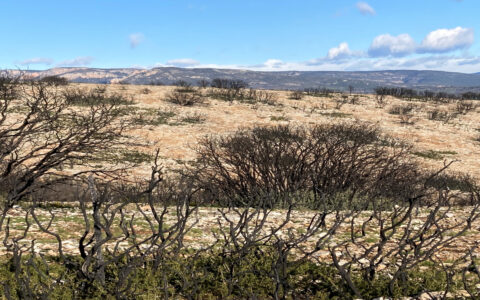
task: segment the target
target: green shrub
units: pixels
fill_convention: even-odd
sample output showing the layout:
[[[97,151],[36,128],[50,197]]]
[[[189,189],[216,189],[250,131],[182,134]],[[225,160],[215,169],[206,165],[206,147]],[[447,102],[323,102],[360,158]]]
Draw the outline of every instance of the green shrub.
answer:
[[[122,281],[122,260],[106,269],[106,282],[104,287],[94,284],[88,284],[88,280],[80,276],[75,267],[82,263],[79,257],[68,257],[68,264],[54,257],[46,257],[44,262],[41,258],[24,257],[21,263],[25,266],[17,274],[12,260],[4,261],[0,266],[0,292],[3,296],[8,293],[11,299],[19,299],[41,297],[49,299],[98,298],[112,298],[120,289],[122,297],[142,299],[154,299],[163,297],[206,299],[213,298],[244,299],[248,298],[267,299],[273,298],[276,287],[275,266],[278,258],[272,248],[253,249],[247,253],[223,257],[214,253],[197,256],[187,254],[182,257],[170,258],[159,268],[155,268],[153,262],[148,262],[130,272],[126,281]],[[292,260],[285,268],[287,290],[277,289],[278,296],[288,299],[354,299],[355,297],[341,277],[336,269],[326,264],[303,261],[296,262]],[[366,281],[360,273],[354,271],[352,279],[364,299],[370,299],[389,296],[395,298],[418,296],[426,291],[443,291],[447,289],[447,278],[445,272],[435,266],[415,268],[402,275],[394,284],[393,294],[389,291],[390,275],[387,271],[380,273],[372,280]],[[454,291],[461,288],[461,284],[458,271],[448,289]],[[21,287],[24,280],[28,280],[30,286],[35,287],[30,293]],[[58,282],[47,279],[44,274],[61,278]]]
[[[440,160],[445,158],[445,155],[455,155],[458,153],[454,151],[440,151],[432,150],[428,150],[426,151],[417,151],[412,153],[416,156],[418,156],[427,159]]]

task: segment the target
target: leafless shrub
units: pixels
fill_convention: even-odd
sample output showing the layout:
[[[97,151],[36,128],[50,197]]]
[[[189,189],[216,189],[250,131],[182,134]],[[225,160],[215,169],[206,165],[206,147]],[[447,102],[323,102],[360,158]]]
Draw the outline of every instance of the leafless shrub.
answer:
[[[429,120],[441,121],[445,123],[447,123],[458,115],[457,113],[451,113],[447,111],[437,110],[439,109],[435,109],[427,112],[427,116]]]
[[[211,87],[222,89],[241,90],[246,88],[249,86],[248,85],[245,81],[241,80],[230,79],[214,78],[211,83]]]
[[[196,104],[200,104],[204,103],[204,101],[203,96],[195,91],[192,92],[181,89],[182,90],[176,90],[169,94],[166,99],[168,102],[183,106],[192,106]]]
[[[399,117],[400,124],[411,125],[415,124],[415,119],[413,115],[411,114],[401,114],[397,117]]]
[[[197,81],[197,85],[202,88],[206,88],[210,86],[210,81],[209,81],[205,79],[200,79],[202,80]]]
[[[302,99],[304,95],[302,91],[296,90],[291,92],[289,98],[293,100],[300,100]]]
[[[84,173],[81,171],[70,174],[61,171],[66,166],[89,165],[96,155],[106,149],[110,149],[118,143],[127,125],[119,120],[121,108],[115,101],[103,103],[90,104],[87,109],[79,111],[71,108],[67,99],[53,87],[37,82],[28,82],[17,86],[21,90],[20,101],[15,103],[10,99],[0,99],[0,186],[5,196],[5,200],[2,204],[3,208],[8,209],[39,187],[51,184],[59,180]],[[9,112],[14,105],[25,112],[19,118],[11,119]]]
[[[275,93],[267,91],[251,89],[242,92],[240,97],[240,101],[259,103],[270,105],[275,105],[276,103],[277,98]]]
[[[141,93],[147,95],[145,94],[150,94],[151,92],[151,90],[147,88],[142,88],[144,89],[141,89],[140,93],[141,91]]]
[[[414,105],[409,104],[407,105],[397,105],[390,108],[389,113],[391,114],[398,115],[401,124],[411,125],[414,124],[415,120],[414,118],[413,111],[415,107]]]
[[[353,279],[354,268],[362,274],[363,284],[371,282],[380,276],[385,269],[388,275],[388,290],[384,293],[393,296],[397,287],[407,284],[409,280],[407,273],[425,263],[440,266],[444,266],[443,270],[447,279],[445,284],[437,290],[430,290],[425,292],[434,292],[442,297],[446,295],[450,288],[453,269],[445,266],[443,261],[436,255],[444,247],[451,244],[471,227],[472,222],[479,218],[478,199],[474,200],[475,204],[462,220],[452,222],[449,217],[452,209],[452,196],[448,191],[440,190],[434,193],[437,197],[434,203],[430,208],[425,221],[415,225],[420,217],[417,208],[420,201],[423,197],[422,193],[408,199],[408,201],[395,206],[392,210],[386,211],[375,209],[367,215],[356,214],[351,217],[349,233],[350,239],[329,248],[333,263],[344,280],[357,297],[362,295],[357,284]],[[366,234],[370,234],[368,243],[364,242]],[[367,232],[365,228],[372,227],[376,228]],[[383,202],[379,201],[375,205],[381,207]]]
[[[384,108],[386,104],[385,100],[386,96],[383,94],[376,94],[375,96],[376,104],[378,108]]]
[[[46,83],[50,85],[59,86],[64,86],[69,84],[69,82],[66,78],[58,76],[46,76],[39,80],[42,82]]]
[[[477,106],[471,101],[459,100],[456,105],[456,109],[457,113],[465,115],[466,114],[471,111],[475,110]]]
[[[389,110],[389,114],[400,115],[411,114],[415,108],[416,107],[411,104],[406,104],[408,105],[396,105],[390,108]]]
[[[340,110],[342,106],[348,103],[348,96],[346,95],[342,95],[342,97],[340,98],[335,99],[335,109]]]
[[[206,119],[206,116],[203,114],[197,112],[193,112],[195,113],[188,114],[182,117],[180,121],[184,123],[195,124],[203,123]]]
[[[354,95],[356,96],[352,96],[350,99],[350,104],[355,105],[359,104],[359,100],[360,100],[358,96]]]
[[[186,81],[182,80],[178,80],[173,83],[173,85],[177,87],[176,90],[177,92],[184,93],[193,93],[195,92],[195,88],[192,85],[192,84]]]
[[[319,97],[331,97],[335,92],[334,90],[326,88],[307,88],[303,90],[308,96]]]
[[[113,94],[109,95],[104,92],[107,90],[100,86],[90,91],[86,91],[82,89],[78,88],[73,88],[67,89],[61,92],[61,96],[65,99],[66,104],[74,106],[83,106],[108,105],[129,105],[134,104],[132,100],[127,98],[120,94]]]
[[[415,170],[411,164],[402,164],[400,158],[405,156],[407,147],[399,144],[394,156],[389,158],[388,147],[380,144],[381,139],[376,129],[360,125],[337,125],[335,126],[318,126],[313,129],[297,128],[282,126],[271,128],[257,128],[241,131],[231,136],[203,140],[199,149],[200,163],[203,167],[201,182],[213,191],[219,201],[234,201],[240,206],[266,206],[271,207],[279,205],[285,207],[288,203],[287,198],[298,197],[298,204],[302,203],[310,207],[316,207],[327,196],[346,191],[353,186],[357,188],[375,185],[375,178],[382,168],[390,168],[389,174],[393,180],[383,177],[382,186],[389,186],[391,193],[402,190],[406,191],[415,186],[410,183],[403,186],[402,181],[408,181],[406,176]],[[385,165],[366,159],[375,153],[376,160],[385,157]],[[347,166],[356,166],[347,172]]]
[[[179,181],[179,185],[172,186],[171,182],[165,182],[156,160],[150,180],[146,182],[140,182],[133,186],[127,186],[105,182],[98,182],[90,175],[84,187],[79,187],[76,197],[83,217],[83,233],[77,242],[80,257],[75,259],[65,252],[66,242],[62,240],[58,229],[54,226],[56,215],[55,210],[48,209],[48,218],[40,217],[37,198],[33,198],[32,206],[24,211],[27,224],[24,234],[28,231],[31,225],[37,226],[42,234],[49,236],[56,241],[57,262],[68,267],[61,272],[53,271],[49,263],[42,254],[35,250],[35,241],[25,247],[21,245],[27,234],[19,236],[10,236],[9,218],[5,227],[6,234],[3,243],[8,252],[13,255],[12,264],[15,269],[18,284],[14,286],[5,285],[5,290],[30,298],[49,298],[51,293],[58,287],[72,280],[76,280],[76,289],[72,291],[74,296],[80,298],[89,298],[97,296],[99,290],[123,299],[139,296],[132,283],[138,272],[144,269],[146,262],[161,274],[167,270],[162,269],[167,264],[175,261],[183,248],[183,237],[195,222],[187,224],[197,209],[190,205],[195,192],[187,182]],[[148,228],[140,233],[136,227],[137,222],[145,222]],[[168,218],[169,226],[165,226],[169,210],[175,211],[175,218]],[[165,295],[169,294],[169,282],[161,287]],[[75,277],[66,277],[70,269],[77,272]],[[110,268],[115,268],[118,273],[108,273]],[[40,273],[34,280],[33,275]]]
[[[23,78],[20,76],[13,76],[7,72],[0,72],[0,100],[5,101],[10,101],[18,97],[19,96],[20,88],[20,82]]]

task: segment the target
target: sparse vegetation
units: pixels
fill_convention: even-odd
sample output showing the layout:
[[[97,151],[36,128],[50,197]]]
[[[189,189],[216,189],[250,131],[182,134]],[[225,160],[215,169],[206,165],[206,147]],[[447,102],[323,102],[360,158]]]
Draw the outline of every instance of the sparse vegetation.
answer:
[[[297,90],[290,92],[290,96],[289,98],[293,100],[301,100],[303,98],[304,94],[302,91]]]
[[[456,107],[457,112],[464,115],[471,111],[475,110],[477,106],[472,102],[470,101],[461,100],[457,102]]]
[[[73,88],[0,77],[0,263],[0,293],[8,299],[104,298],[133,299],[167,298],[192,299],[214,298],[231,299],[371,299],[381,297],[399,298],[446,294],[477,297],[480,278],[476,271],[480,214],[480,194],[476,178],[450,172],[450,165],[467,151],[445,151],[447,146],[414,152],[411,145],[383,133],[380,127],[358,121],[377,101],[372,97],[362,97],[362,107],[346,105],[341,112],[332,109],[336,99],[315,99],[278,107],[278,102],[289,97],[290,92],[273,92],[243,88],[234,91],[237,103],[213,102],[210,107],[175,108],[157,98],[158,92],[173,89],[152,87],[135,104],[115,94],[121,87]],[[194,145],[196,156],[186,156],[173,146],[182,131],[205,136]],[[422,106],[400,104],[405,100],[393,99],[392,111],[399,116],[422,112]],[[201,89],[179,82],[171,94],[200,95]],[[220,134],[204,126],[153,127],[163,125],[199,124],[207,119],[223,128]],[[258,114],[258,118],[226,126],[233,113]],[[419,129],[402,127],[388,119],[384,121],[399,127],[388,128],[388,132],[406,134]],[[334,95],[343,103],[358,104],[357,95]],[[149,125],[145,140],[133,135],[145,125]],[[451,130],[453,126],[423,122],[430,126]],[[127,92],[142,93],[142,87],[130,86]],[[167,148],[166,152],[150,154],[156,146]],[[381,121],[389,111],[377,109]],[[462,124],[461,128],[471,137],[471,128]],[[348,117],[353,120],[336,120],[324,117]],[[215,92],[230,89],[222,86],[210,89]],[[437,113],[431,120],[447,118]],[[275,122],[293,120],[289,126]],[[214,115],[204,113],[213,107]],[[425,168],[429,163],[440,168]]]
[[[146,125],[156,126],[168,124],[169,120],[177,114],[173,111],[151,110],[147,110],[142,112],[141,113],[132,118],[132,123],[135,125],[145,126]]]
[[[309,96],[318,97],[331,97],[335,92],[335,91],[330,89],[324,88],[307,88],[303,91]]]
[[[84,106],[86,107],[94,105],[133,105],[133,100],[128,99],[123,96],[119,94],[106,95],[106,88],[97,87],[91,91],[87,92],[77,88],[73,88],[63,91],[63,96],[65,100],[68,105],[79,106]]]
[[[50,85],[59,86],[64,86],[69,84],[69,82],[66,78],[58,76],[46,76],[39,80],[42,82],[46,83]]]
[[[446,155],[454,155],[458,153],[454,151],[441,151],[429,150],[427,151],[417,151],[412,153],[415,155],[423,158],[430,159],[439,160],[444,159]]]
[[[208,96],[213,98],[231,102],[236,100],[245,103],[253,104],[260,103],[270,105],[276,105],[276,96],[274,93],[266,91],[251,89],[247,89],[248,85],[242,81],[226,79],[214,79],[211,84],[213,88],[209,91]]]
[[[452,113],[447,111],[443,111],[438,109],[434,109],[427,112],[427,116],[429,120],[441,121],[445,123],[447,123],[451,120],[455,118],[457,115],[457,113]]]
[[[204,103],[204,99],[202,94],[198,93],[195,89],[190,86],[186,87],[182,87],[178,88],[168,95],[166,99],[168,102],[182,106],[192,106],[196,104],[200,104]]]
[[[206,118],[206,116],[197,112],[191,114],[189,114],[181,118],[180,122],[191,124],[197,124],[205,122]]]
[[[285,116],[271,116],[270,119],[272,121],[290,121],[288,120],[290,119]]]

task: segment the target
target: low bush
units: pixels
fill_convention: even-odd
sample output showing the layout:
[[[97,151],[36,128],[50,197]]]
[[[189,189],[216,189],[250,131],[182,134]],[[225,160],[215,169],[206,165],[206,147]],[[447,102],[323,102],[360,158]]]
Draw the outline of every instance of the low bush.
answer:
[[[123,274],[125,265],[122,261],[108,267],[104,285],[91,285],[87,290],[83,287],[89,280],[81,278],[71,266],[82,258],[70,257],[71,264],[64,265],[54,257],[35,258],[27,256],[21,259],[27,267],[16,274],[14,259],[4,261],[0,268],[0,280],[4,283],[0,287],[0,293],[10,299],[21,299],[44,296],[49,299],[102,298],[115,295],[131,299],[137,298],[146,299],[177,297],[199,299],[214,298],[255,299],[268,299],[278,297],[289,299],[356,299],[355,295],[341,278],[337,269],[327,264],[317,264],[306,261],[289,266],[283,270],[286,281],[284,286],[279,286],[275,276],[275,268],[278,258],[275,254],[275,249],[265,248],[252,249],[245,254],[235,254],[227,260],[235,262],[235,269],[231,270],[220,253],[205,254],[197,256],[189,255],[170,260],[159,269],[151,260],[127,274]],[[427,268],[413,268],[403,275],[405,280],[396,280],[390,292],[390,276],[388,272],[381,273],[372,281],[365,280],[360,272],[354,271],[351,278],[359,290],[364,299],[380,298],[389,295],[393,297],[417,297],[425,291],[443,291],[447,289],[451,292],[462,288],[460,279],[449,282],[446,273],[439,267],[431,266]],[[63,274],[61,281],[46,281],[42,274],[47,273]],[[22,283],[28,281],[31,287],[36,286],[36,290],[29,290],[22,287]],[[459,274],[449,274],[458,278]],[[44,265],[48,260],[48,268]]]
[[[138,125],[142,126],[149,125],[156,126],[168,124],[169,120],[177,114],[173,111],[151,110],[147,110],[132,118],[132,122],[134,125]]]
[[[46,76],[39,80],[42,82],[49,84],[47,85],[60,86],[64,86],[69,84],[69,82],[66,78],[58,76]]]
[[[184,116],[180,119],[180,122],[184,123],[193,124],[199,124],[205,122],[206,118],[207,117],[203,114],[196,112],[194,113],[188,114]]]
[[[290,91],[290,95],[289,98],[293,100],[301,100],[303,98],[304,94],[302,91],[296,90],[291,92]]]
[[[167,96],[166,101],[167,101],[171,103],[183,106],[192,106],[196,104],[200,104],[204,103],[203,95],[190,88],[180,88],[175,90]]]
[[[329,198],[354,188],[358,194],[381,195],[394,197],[414,192],[419,172],[415,164],[408,160],[408,146],[382,136],[377,129],[369,126],[340,124],[331,126],[323,125],[309,129],[300,127],[280,126],[269,128],[254,128],[250,130],[241,130],[230,136],[204,139],[198,148],[199,160],[198,166],[203,169],[199,181],[208,190],[213,191],[220,206],[229,201],[234,201],[241,206],[249,205],[286,206],[298,201],[295,205],[303,205],[313,208],[324,205]],[[390,152],[393,144],[395,148],[395,155]],[[385,144],[386,139],[391,142]]]
[[[326,88],[308,88],[304,89],[305,94],[309,95],[307,96],[318,97],[331,97],[335,92],[334,90]]]
[[[423,158],[436,160],[440,160],[445,158],[445,155],[453,155],[457,154],[456,152],[452,151],[441,151],[430,150],[426,151],[417,151],[412,153],[415,155]]]
[[[427,116],[429,120],[441,121],[445,123],[448,123],[449,121],[457,116],[457,113],[451,113],[447,111],[443,111],[436,109],[435,109],[427,112]]]
[[[461,114],[465,114],[464,115],[470,112],[475,110],[478,107],[473,102],[469,101],[461,100],[462,101],[458,101],[456,105],[456,109],[457,113]]]
[[[389,114],[398,115],[403,115],[412,113],[415,107],[413,105],[409,104],[407,105],[396,105],[390,108],[389,110]]]
[[[86,92],[86,91],[79,89],[69,89],[64,91],[63,95],[68,105],[79,106],[106,105],[131,105],[134,103],[133,100],[128,99],[124,96],[119,94],[115,94],[107,95],[102,88],[95,88],[94,90]]]

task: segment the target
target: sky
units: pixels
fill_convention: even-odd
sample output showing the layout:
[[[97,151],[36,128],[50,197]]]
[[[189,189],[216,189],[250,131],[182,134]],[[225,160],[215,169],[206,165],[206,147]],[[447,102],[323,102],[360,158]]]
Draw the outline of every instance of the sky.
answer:
[[[30,0],[0,0],[0,69],[20,69],[39,70],[57,67],[146,68],[169,66],[194,68],[209,67],[260,70],[266,71],[313,70],[356,71],[406,69],[449,71],[471,73],[480,72],[480,42],[476,39],[480,31],[480,0],[474,0],[268,0],[86,0],[78,1]]]

